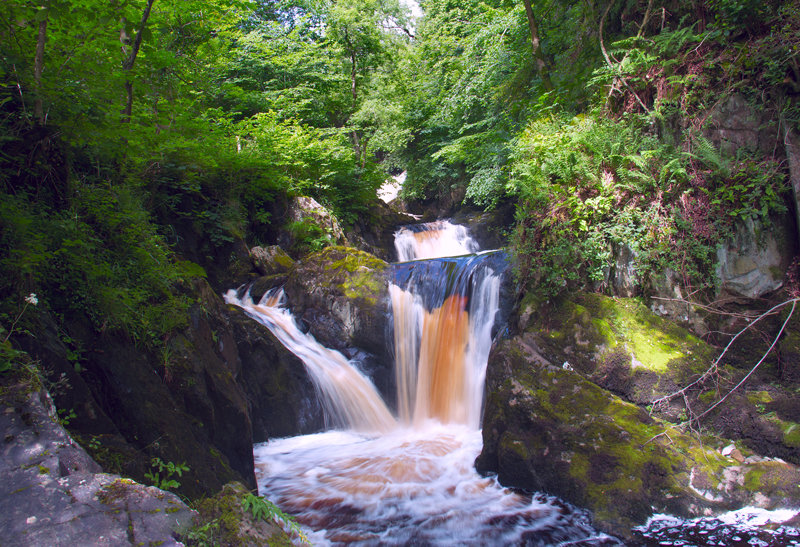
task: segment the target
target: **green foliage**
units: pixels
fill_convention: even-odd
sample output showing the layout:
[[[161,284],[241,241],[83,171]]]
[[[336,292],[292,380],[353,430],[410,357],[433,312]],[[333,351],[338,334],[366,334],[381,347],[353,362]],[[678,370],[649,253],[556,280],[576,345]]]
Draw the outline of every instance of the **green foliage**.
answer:
[[[244,510],[250,512],[254,518],[263,520],[268,522],[273,521],[289,528],[290,532],[297,535],[301,542],[310,545],[310,541],[292,516],[285,513],[272,502],[260,496],[249,493],[242,499],[242,506]]]
[[[320,250],[334,243],[332,236],[331,230],[319,225],[311,218],[305,218],[301,220],[289,223],[285,227],[295,241],[294,250],[302,254]]]
[[[614,121],[596,114],[571,116],[565,114],[537,119],[519,136],[512,156],[510,188],[521,197],[513,241],[517,277],[523,287],[547,298],[567,288],[587,285],[606,290],[615,251],[626,247],[635,255],[637,273],[644,277],[668,268],[680,274],[685,282],[699,288],[712,286],[716,246],[730,233],[734,221],[756,216],[766,220],[771,213],[784,211],[783,199],[787,188],[785,175],[772,161],[757,161],[749,157],[738,159],[725,156],[703,137],[693,137],[689,154],[647,134],[633,117]]]
[[[160,489],[165,490],[176,489],[180,487],[180,483],[174,477],[181,477],[185,472],[189,472],[190,468],[184,463],[180,464],[176,464],[171,461],[167,462],[163,462],[160,458],[156,457],[151,459],[151,471],[144,473],[144,476],[155,486]]]
[[[30,358],[26,352],[16,349],[10,339],[12,335],[20,333],[22,329],[17,327],[29,305],[38,306],[38,297],[33,292],[24,298],[24,303],[22,308],[10,322],[10,326],[7,328],[0,322],[0,374],[18,370],[24,367],[31,368],[30,362]],[[0,314],[0,319],[4,322],[9,321],[10,317],[6,314]]]

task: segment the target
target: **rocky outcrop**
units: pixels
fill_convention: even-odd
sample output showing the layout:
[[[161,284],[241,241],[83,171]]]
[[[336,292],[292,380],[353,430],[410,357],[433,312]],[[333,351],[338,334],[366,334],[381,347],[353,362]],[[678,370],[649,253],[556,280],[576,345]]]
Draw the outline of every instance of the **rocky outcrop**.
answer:
[[[721,291],[733,296],[748,298],[759,298],[782,287],[786,271],[793,257],[793,235],[785,219],[775,222],[768,229],[760,222],[749,218],[737,224],[732,240],[717,248],[717,262],[716,271]]]
[[[148,352],[122,335],[96,332],[79,316],[68,322],[70,338],[82,341],[87,350],[76,361],[45,314],[41,315],[37,338],[21,336],[19,341],[32,357],[40,361],[50,380],[61,386],[54,394],[58,408],[72,416],[69,429],[106,469],[143,481],[151,468],[151,458],[157,457],[166,462],[185,463],[190,469],[181,482],[180,493],[192,498],[215,493],[226,483],[235,479],[255,488],[252,454],[251,425],[245,393],[237,381],[240,366],[236,346],[224,305],[206,283],[200,281],[195,288],[199,301],[189,311],[189,326],[173,335],[158,354]]]
[[[512,230],[514,219],[515,202],[502,202],[496,207],[489,211],[475,210],[465,208],[458,211],[451,219],[452,223],[463,225],[467,227],[471,236],[483,250],[504,248],[508,246],[508,235]]]
[[[685,329],[652,313],[639,300],[606,297],[602,295],[578,293],[546,305],[531,299],[523,299],[514,327],[524,334],[523,342],[545,362],[564,366],[627,401],[644,406],[677,390],[695,380],[708,370],[721,351],[700,340]],[[791,321],[780,344],[780,358],[772,356],[763,372],[752,375],[746,386],[728,398],[724,406],[710,412],[703,421],[704,426],[725,437],[741,439],[743,445],[766,457],[778,457],[800,465],[797,441],[790,432],[800,429],[800,417],[785,411],[782,417],[769,408],[773,402],[791,399],[794,395],[797,346],[792,345],[800,331],[800,321]],[[676,422],[686,419],[691,411],[698,414],[709,408],[728,390],[732,389],[761,357],[767,346],[755,335],[748,339],[743,335],[742,342],[733,345],[724,362],[730,365],[687,391],[685,397],[676,397],[652,410],[654,415]],[[761,321],[767,332],[777,333],[781,321],[772,317],[772,323]],[[751,394],[764,392],[758,398]],[[738,330],[723,326],[724,330]]]
[[[735,157],[737,152],[740,148],[760,151],[767,155],[771,154],[777,140],[777,128],[773,118],[763,109],[757,109],[750,105],[745,97],[739,94],[733,94],[711,110],[710,115],[711,122],[708,134],[715,147],[728,156]]]
[[[387,270],[388,264],[374,256],[356,249],[343,247],[330,247],[304,257],[290,273],[285,289],[289,304],[295,315],[308,324],[313,335],[324,345],[338,349],[355,346],[378,351],[385,347],[384,330],[388,309],[387,289],[389,279]]]
[[[359,358],[362,368],[371,378],[384,397],[392,398],[391,375],[392,356],[390,346],[387,342],[387,329],[389,314],[389,303],[387,293],[389,278],[388,264],[371,254],[351,248],[341,247],[331,247],[306,256],[291,271],[285,289],[289,307],[321,344],[341,351],[350,358]]]
[[[0,459],[0,527],[3,531],[2,544],[7,546],[142,545],[180,545],[179,536],[191,526],[194,513],[174,494],[101,472],[100,468],[81,447],[76,444],[59,424],[55,409],[46,391],[32,388],[29,383],[9,385],[7,377],[4,381],[0,425],[3,434],[2,455]]]
[[[613,298],[593,293],[577,293],[550,303],[545,303],[529,298],[523,300],[515,327],[520,331],[524,331],[526,343],[548,363],[567,366],[594,382],[634,403],[646,404],[675,390],[692,378],[706,370],[715,356],[715,350],[684,329],[654,314],[636,299]],[[667,414],[676,415],[684,410],[682,399]]]
[[[291,200],[286,217],[286,223],[278,238],[278,244],[293,256],[298,257],[310,251],[328,244],[346,244],[347,240],[337,218],[325,207],[312,198],[304,196],[297,196]]]
[[[518,335],[497,343],[490,356],[487,373],[487,396],[483,426],[484,447],[475,465],[482,473],[495,473],[503,485],[550,493],[594,512],[596,526],[627,538],[632,526],[643,523],[654,511],[687,516],[705,515],[749,504],[765,507],[800,506],[800,496],[796,487],[800,472],[796,467],[778,460],[765,460],[742,450],[740,461],[711,448],[723,448],[727,443],[705,438],[704,445],[669,424],[651,417],[641,408],[623,400],[586,379],[577,370],[592,368],[574,352],[572,361],[551,362],[555,355],[541,344],[542,338],[560,330],[553,326],[549,333],[538,328],[523,328]],[[578,338],[561,340],[565,346],[588,346],[592,335],[585,330],[586,322],[577,330]]]

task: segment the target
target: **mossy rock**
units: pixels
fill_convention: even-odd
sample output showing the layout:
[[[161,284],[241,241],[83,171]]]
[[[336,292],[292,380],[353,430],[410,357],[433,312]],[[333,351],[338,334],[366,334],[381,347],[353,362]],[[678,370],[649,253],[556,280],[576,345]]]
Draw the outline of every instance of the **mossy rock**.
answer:
[[[527,296],[521,303],[519,328],[527,334],[544,359],[555,365],[565,364],[602,386],[633,402],[644,403],[669,393],[704,371],[714,359],[715,350],[686,330],[651,312],[640,300],[633,298],[613,298],[597,294],[577,293],[549,303],[543,303]]]
[[[375,256],[354,248],[335,246],[308,255],[298,262],[291,271],[285,289],[290,308],[307,323],[315,337],[325,345],[338,349],[354,346],[361,347],[374,353],[386,350],[384,331],[388,309],[387,289],[389,280],[388,264]]]
[[[722,441],[706,437],[700,441],[665,422],[653,418],[640,407],[625,401],[589,381],[576,372],[549,365],[536,357],[529,340],[523,334],[499,343],[491,353],[487,373],[487,400],[483,425],[484,448],[476,463],[478,471],[496,474],[503,485],[553,494],[593,511],[597,526],[607,531],[627,537],[632,526],[641,524],[655,511],[690,517],[733,509],[750,503],[773,508],[783,503],[800,504],[800,491],[792,493],[791,480],[800,480],[797,467],[776,461],[743,464],[723,456],[712,447],[722,446]],[[759,472],[774,477],[775,487],[763,488],[756,481],[746,482],[747,474]]]
[[[199,514],[195,521],[195,525],[182,539],[187,546],[222,545],[229,547],[259,547],[268,546],[272,547],[293,545],[292,538],[276,523],[254,518],[252,514],[243,508],[242,501],[249,492],[240,482],[227,483],[218,494],[210,498],[203,499],[196,503],[196,509]]]

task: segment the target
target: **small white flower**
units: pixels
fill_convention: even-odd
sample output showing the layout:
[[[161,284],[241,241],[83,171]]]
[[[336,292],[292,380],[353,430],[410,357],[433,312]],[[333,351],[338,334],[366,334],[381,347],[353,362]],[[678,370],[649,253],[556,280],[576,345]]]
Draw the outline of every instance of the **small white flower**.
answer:
[[[31,304],[35,306],[38,305],[38,299],[35,293],[32,293],[25,297],[25,302],[29,304]]]

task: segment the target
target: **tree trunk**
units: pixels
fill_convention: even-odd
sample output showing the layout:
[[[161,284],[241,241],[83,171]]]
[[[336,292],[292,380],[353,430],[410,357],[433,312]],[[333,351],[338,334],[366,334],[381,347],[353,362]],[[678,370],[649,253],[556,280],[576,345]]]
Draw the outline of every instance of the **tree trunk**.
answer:
[[[36,88],[36,97],[34,105],[34,117],[39,125],[45,125],[45,120],[42,97],[41,84],[41,80],[44,64],[44,55],[46,38],[47,18],[39,22],[37,43],[35,57],[34,72],[34,76]]]
[[[353,50],[350,56],[351,64],[351,93],[352,101],[351,108],[352,112],[355,112],[357,105],[357,60],[355,50]],[[354,128],[351,134],[352,136],[355,158],[357,165],[360,161],[361,157],[361,143],[357,130]]]
[[[538,29],[538,25],[532,9],[531,0],[523,0],[529,28],[530,32],[532,49],[535,66],[542,80],[543,85],[546,91],[553,91],[553,85],[549,75],[549,70],[546,59],[544,55],[541,47]]]
[[[148,0],[144,11],[131,48],[123,62],[123,70],[129,74],[133,68],[142,42],[143,34],[154,0]],[[129,123],[132,115],[133,93],[133,84],[129,75],[125,82],[126,98],[125,105],[123,111],[122,123]],[[120,38],[123,43],[123,53],[126,53],[127,35],[123,27]]]

